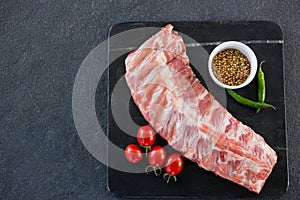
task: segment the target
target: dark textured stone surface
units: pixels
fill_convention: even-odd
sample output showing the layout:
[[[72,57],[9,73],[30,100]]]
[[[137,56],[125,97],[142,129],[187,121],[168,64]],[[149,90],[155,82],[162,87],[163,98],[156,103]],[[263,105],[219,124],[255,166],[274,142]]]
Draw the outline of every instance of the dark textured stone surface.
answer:
[[[128,38],[135,38],[130,40],[121,40],[119,37],[115,44],[112,38],[109,44],[109,58],[112,62],[109,67],[109,91],[110,95],[108,137],[113,144],[109,144],[108,152],[110,165],[122,166],[123,170],[108,169],[108,187],[112,193],[128,197],[209,197],[213,198],[228,197],[256,197],[257,195],[238,185],[220,178],[214,174],[199,168],[197,164],[186,160],[183,172],[178,177],[178,181],[174,184],[164,184],[161,179],[143,173],[148,164],[147,159],[143,159],[139,164],[133,166],[125,159],[123,151],[116,151],[116,144],[121,150],[131,143],[135,143],[136,139],[128,134],[137,133],[135,128],[124,130],[124,125],[119,123],[116,116],[122,116],[122,122],[126,119],[131,119],[139,125],[147,125],[147,122],[130,96],[129,89],[125,81],[120,83],[126,71],[124,61],[128,53],[122,55],[124,48],[137,45],[135,41],[146,41],[152,34],[144,27],[158,27],[155,32],[166,23],[153,22],[149,23],[125,23],[117,24],[110,30],[110,35],[123,34]],[[218,98],[221,91],[212,89],[213,83],[209,82],[210,78],[207,70],[208,55],[216,45],[205,45],[202,52],[189,45],[188,39],[184,38],[188,56],[190,56],[190,62],[194,67],[193,71],[198,72],[197,77],[200,81],[213,95],[218,101],[222,100],[226,102],[226,107],[232,115],[246,124],[262,136],[266,141],[277,153],[278,161],[259,195],[262,198],[278,197],[285,193],[288,184],[285,122],[284,99],[284,90],[282,44],[268,44],[264,39],[282,40],[282,36],[280,28],[275,23],[262,21],[248,22],[189,22],[171,22],[175,30],[182,34],[190,35],[196,42],[211,41],[209,42],[235,40],[249,41],[257,39],[265,43],[259,44],[247,44],[255,53],[259,61],[264,59],[268,63],[264,69],[268,94],[266,100],[276,107],[276,111],[267,109],[258,114],[250,108],[241,105],[235,101],[227,94],[227,98],[224,89],[218,88],[225,94],[223,98]],[[238,93],[251,99],[257,99],[257,76],[249,85],[239,90]],[[154,145],[162,145],[167,149],[171,148],[163,139],[158,136]],[[115,52],[122,47],[120,55],[119,59],[114,59]],[[145,35],[134,33],[132,29],[137,31],[139,27]],[[123,111],[127,104],[129,112]],[[166,154],[174,153],[174,149]],[[123,171],[130,168],[129,173]],[[128,34],[125,30],[132,30]],[[193,55],[198,55],[194,60]],[[115,48],[117,43],[119,48]],[[113,114],[115,109],[117,113]],[[136,184],[140,182],[144,184]]]
[[[0,1],[0,65],[1,79],[0,118],[1,122],[0,131],[0,191],[1,199],[112,199],[116,198],[106,190],[106,168],[89,154],[79,139],[73,122],[71,106],[72,88],[77,71],[83,59],[97,44],[106,39],[109,27],[118,22],[136,21],[229,20],[266,20],[275,22],[282,27],[285,42],[284,47],[286,87],[287,125],[288,134],[290,186],[288,191],[281,199],[295,199],[300,196],[300,171],[299,167],[300,141],[298,133],[300,113],[298,105],[300,98],[298,94],[300,90],[299,86],[300,60],[299,56],[300,34],[300,24],[299,17],[300,1],[238,1],[199,1],[195,2],[177,1],[113,1],[109,2],[97,1],[54,1]]]

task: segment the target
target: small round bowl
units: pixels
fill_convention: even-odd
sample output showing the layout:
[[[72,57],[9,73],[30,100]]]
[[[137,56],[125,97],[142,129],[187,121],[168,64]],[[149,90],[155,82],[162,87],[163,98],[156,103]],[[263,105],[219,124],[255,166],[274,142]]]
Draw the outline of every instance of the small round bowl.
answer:
[[[214,82],[218,85],[224,88],[231,89],[236,89],[241,88],[247,85],[252,81],[256,74],[257,70],[257,60],[256,56],[250,47],[249,47],[243,43],[235,41],[230,41],[222,43],[216,47],[215,48],[211,53],[209,57],[208,63],[208,67],[209,73]],[[218,53],[227,49],[236,49],[242,52],[248,59],[250,63],[250,74],[246,80],[241,84],[236,86],[230,86],[223,83],[217,79],[213,73],[212,69],[212,65],[213,59]]]

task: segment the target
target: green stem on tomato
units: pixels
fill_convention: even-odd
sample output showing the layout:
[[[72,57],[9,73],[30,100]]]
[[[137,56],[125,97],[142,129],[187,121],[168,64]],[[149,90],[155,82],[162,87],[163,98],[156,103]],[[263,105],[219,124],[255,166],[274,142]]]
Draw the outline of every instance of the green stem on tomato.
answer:
[[[163,170],[159,167],[148,165],[145,169],[145,173],[148,174],[150,174],[150,172],[154,172],[155,176],[160,176],[160,175],[162,171]]]
[[[151,149],[151,146],[144,146],[140,145],[141,147],[145,149],[145,153],[146,159],[148,156],[148,154]]]
[[[167,183],[169,183],[170,177],[171,176],[168,176]]]
[[[157,169],[154,165],[153,170],[154,168],[154,173],[156,176],[160,176],[161,172],[162,171],[160,167],[157,167]],[[157,172],[158,169],[159,172]]]
[[[177,181],[177,177],[173,175],[166,173],[163,175],[164,180],[165,180],[168,184],[172,177],[174,180],[175,183]]]
[[[148,165],[145,169],[145,173],[148,174],[153,171],[152,169],[154,168],[150,165]]]

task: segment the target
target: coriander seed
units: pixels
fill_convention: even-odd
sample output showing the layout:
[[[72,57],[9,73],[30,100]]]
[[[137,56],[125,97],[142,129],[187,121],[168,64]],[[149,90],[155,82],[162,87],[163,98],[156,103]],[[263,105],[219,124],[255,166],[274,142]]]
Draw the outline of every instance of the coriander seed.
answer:
[[[236,49],[227,49],[218,53],[213,59],[212,67],[212,71],[214,75],[218,80],[227,85],[232,86],[236,86],[241,84],[246,81],[246,80],[250,74],[250,63],[247,57],[240,51]]]

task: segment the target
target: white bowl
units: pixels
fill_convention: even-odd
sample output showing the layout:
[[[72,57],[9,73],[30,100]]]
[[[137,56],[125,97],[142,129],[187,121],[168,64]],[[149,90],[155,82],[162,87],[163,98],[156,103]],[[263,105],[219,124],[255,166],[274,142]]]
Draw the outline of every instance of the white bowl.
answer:
[[[232,89],[236,89],[241,88],[247,85],[252,81],[256,74],[257,70],[257,60],[256,56],[250,47],[249,47],[243,43],[235,41],[230,41],[222,43],[216,47],[215,48],[211,53],[209,57],[208,63],[208,67],[209,73],[214,82],[218,85],[224,88]],[[236,49],[242,52],[248,59],[250,63],[250,74],[246,80],[241,84],[236,86],[230,86],[223,83],[216,78],[212,71],[212,66],[213,58],[220,52],[227,49],[232,49]]]

